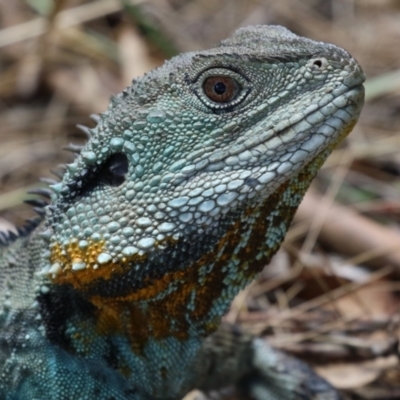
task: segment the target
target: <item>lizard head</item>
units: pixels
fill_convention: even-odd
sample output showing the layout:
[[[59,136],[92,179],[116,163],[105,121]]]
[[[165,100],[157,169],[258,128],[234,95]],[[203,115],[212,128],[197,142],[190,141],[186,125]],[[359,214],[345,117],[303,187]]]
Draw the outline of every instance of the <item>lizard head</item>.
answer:
[[[211,271],[214,260],[221,260],[221,267],[233,271],[246,261],[232,256],[242,249],[250,249],[248,242],[251,228],[260,225],[257,252],[247,250],[247,258],[266,261],[260,254],[270,254],[277,249],[290,222],[292,212],[280,217],[278,231],[267,231],[266,219],[278,211],[278,203],[286,200],[295,211],[301,197],[287,189],[307,166],[308,172],[298,184],[302,195],[319,166],[311,164],[317,159],[321,162],[354,125],[362,107],[364,74],[355,60],[345,51],[335,46],[299,37],[281,27],[259,26],[240,29],[214,49],[179,55],[135,82],[122,93],[113,98],[108,110],[102,114],[85,148],[69,167],[62,181],[53,188],[56,193],[52,206],[48,210],[47,226],[42,236],[50,241],[51,255],[43,261],[44,269],[52,281],[71,284],[94,296],[121,296],[141,292],[131,300],[154,299],[163,291],[171,293],[178,281],[200,284],[201,278]],[[228,294],[230,284],[222,273],[221,279]],[[147,285],[150,281],[159,283],[151,291]],[[198,265],[196,275],[188,266]],[[224,297],[232,298],[237,288]]]

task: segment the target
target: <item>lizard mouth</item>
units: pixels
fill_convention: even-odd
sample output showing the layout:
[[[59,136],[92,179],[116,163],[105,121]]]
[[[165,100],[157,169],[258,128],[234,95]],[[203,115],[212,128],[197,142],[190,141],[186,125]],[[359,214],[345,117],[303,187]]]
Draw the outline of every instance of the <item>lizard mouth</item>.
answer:
[[[303,141],[307,136],[311,137],[318,133],[326,135],[327,139],[335,139],[341,129],[356,121],[363,106],[364,88],[363,84],[359,84],[348,88],[327,102],[323,102],[320,106],[312,106],[305,109],[303,113],[293,114],[290,118],[285,120],[280,124],[266,128],[265,132],[259,135],[259,143],[264,143],[271,151],[272,149],[276,151],[280,148],[287,148],[287,144],[295,145]],[[320,131],[323,126],[333,128]],[[257,144],[251,148],[252,149],[257,149]]]

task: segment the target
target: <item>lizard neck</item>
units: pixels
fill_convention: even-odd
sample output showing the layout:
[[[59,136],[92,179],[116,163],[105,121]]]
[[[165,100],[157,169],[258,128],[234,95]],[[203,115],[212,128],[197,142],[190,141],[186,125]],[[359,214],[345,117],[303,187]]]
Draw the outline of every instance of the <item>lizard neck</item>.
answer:
[[[245,209],[230,214],[216,226],[200,237],[194,232],[180,241],[167,244],[164,251],[166,256],[159,253],[154,261],[150,258],[111,265],[112,274],[91,281],[87,270],[59,276],[53,280],[54,295],[59,299],[61,290],[79,304],[72,317],[65,321],[65,342],[70,350],[101,360],[108,359],[105,353],[112,354],[111,368],[118,370],[138,387],[151,386],[154,397],[160,397],[168,390],[185,387],[185,381],[190,381],[187,370],[201,347],[204,338],[216,330],[235,295],[248,284],[277,251],[285,235],[294,214],[310,182],[330,151],[326,151],[310,163],[296,176],[283,184],[263,201],[255,201]],[[193,254],[192,245],[203,240],[200,255]],[[168,367],[174,358],[180,367],[173,370]],[[173,256],[179,253],[179,259]]]

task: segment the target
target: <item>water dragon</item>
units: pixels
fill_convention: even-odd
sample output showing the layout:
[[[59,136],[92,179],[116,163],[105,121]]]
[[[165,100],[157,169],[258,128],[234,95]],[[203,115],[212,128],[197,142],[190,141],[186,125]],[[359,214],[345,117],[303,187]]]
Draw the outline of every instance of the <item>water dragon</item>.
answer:
[[[271,348],[268,344],[220,321],[236,294],[256,277],[280,246],[294,214],[313,177],[334,147],[353,129],[362,107],[364,74],[358,63],[342,48],[300,37],[280,26],[243,27],[213,49],[178,55],[138,80],[111,100],[107,111],[96,117],[96,127],[84,129],[90,137],[60,181],[35,191],[50,201],[32,201],[39,216],[18,229],[18,234],[0,233],[0,400],[71,399],[178,400],[194,387],[209,392],[234,385],[238,397],[257,399],[341,399],[339,393],[303,363]]]

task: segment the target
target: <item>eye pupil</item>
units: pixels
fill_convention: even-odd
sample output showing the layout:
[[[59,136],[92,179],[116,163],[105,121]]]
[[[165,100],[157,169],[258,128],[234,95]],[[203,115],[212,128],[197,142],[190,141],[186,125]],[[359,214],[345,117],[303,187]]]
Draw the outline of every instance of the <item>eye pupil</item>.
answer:
[[[214,90],[216,94],[221,95],[225,93],[226,91],[226,85],[222,82],[217,82],[214,86]]]

